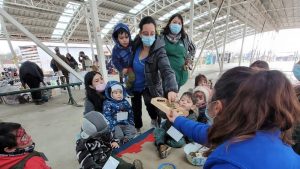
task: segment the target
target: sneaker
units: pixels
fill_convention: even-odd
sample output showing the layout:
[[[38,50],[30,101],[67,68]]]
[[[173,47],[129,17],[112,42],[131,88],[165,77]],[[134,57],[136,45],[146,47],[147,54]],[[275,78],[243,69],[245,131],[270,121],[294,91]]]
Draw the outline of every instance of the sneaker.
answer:
[[[159,125],[157,120],[153,120],[152,118],[150,127],[153,128],[159,128]]]
[[[162,159],[166,158],[170,153],[172,148],[166,145],[163,144],[159,146],[159,151],[158,149],[159,153],[159,157]]]
[[[133,164],[135,168],[136,169],[143,169],[143,165],[141,161],[137,159],[136,158],[133,162]]]

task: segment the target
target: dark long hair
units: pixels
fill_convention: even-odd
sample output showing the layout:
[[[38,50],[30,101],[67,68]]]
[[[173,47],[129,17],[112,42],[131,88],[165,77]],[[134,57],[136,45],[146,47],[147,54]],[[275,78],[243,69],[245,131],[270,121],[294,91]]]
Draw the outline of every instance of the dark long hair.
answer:
[[[169,29],[169,25],[170,25],[172,20],[176,17],[177,17],[181,20],[182,24],[182,28],[180,32],[182,40],[184,37],[185,39],[186,33],[184,29],[184,24],[182,15],[178,13],[177,13],[173,15],[172,15],[169,20],[167,24],[164,28],[162,34],[165,35],[170,34],[171,32],[170,27]]]
[[[103,108],[103,104],[105,97],[104,98],[104,93],[100,93],[95,90],[96,89],[91,88],[93,79],[96,74],[98,74],[102,76],[101,73],[100,73],[96,71],[90,71],[85,75],[84,80],[86,92],[86,96],[89,101],[93,103],[95,110],[95,111],[102,112]]]
[[[0,152],[1,154],[6,153],[4,150],[6,147],[11,148],[16,147],[17,145],[16,137],[12,132],[15,130],[19,129],[22,126],[18,123],[6,122],[1,122],[0,125]]]
[[[236,95],[228,105],[224,107],[224,110],[214,119],[214,123],[208,133],[208,141],[210,144],[210,149],[204,154],[207,156],[218,146],[226,141],[230,141],[229,143],[242,141],[253,137],[258,130],[271,131],[281,130],[281,139],[287,144],[292,144],[291,135],[291,131],[296,123],[299,122],[300,114],[300,107],[294,90],[291,84],[284,74],[275,70],[272,71],[262,71],[254,74],[242,83],[236,93]]]

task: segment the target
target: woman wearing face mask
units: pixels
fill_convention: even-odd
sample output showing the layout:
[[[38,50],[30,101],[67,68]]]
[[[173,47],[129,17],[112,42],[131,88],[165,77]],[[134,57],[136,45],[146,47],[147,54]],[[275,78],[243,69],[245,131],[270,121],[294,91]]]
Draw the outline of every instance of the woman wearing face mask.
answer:
[[[164,38],[165,43],[165,47],[170,63],[171,66],[174,71],[176,76],[176,80],[178,84],[178,87],[180,87],[186,83],[188,79],[188,69],[192,69],[192,62],[196,52],[194,44],[193,44],[184,30],[183,23],[183,19],[181,15],[177,13],[172,16],[171,17],[168,22],[162,33]]]
[[[178,92],[177,85],[174,73],[170,66],[169,61],[164,48],[164,41],[157,37],[156,28],[156,24],[153,18],[149,16],[145,16],[139,24],[140,31],[137,37],[134,42],[133,49],[133,53],[131,61],[131,66],[134,71],[136,79],[134,83],[133,95],[132,102],[132,106],[134,114],[135,128],[136,126],[138,133],[143,125],[142,120],[142,96],[143,96],[146,108],[151,118],[151,127],[158,127],[159,121],[158,111],[150,102],[153,97],[163,96],[163,90],[167,96],[169,101],[175,101]]]
[[[300,157],[291,149],[291,132],[300,119],[300,108],[294,91],[288,79],[281,72],[273,70],[274,71],[262,71],[254,74],[249,77],[240,85],[230,103],[226,103],[226,100],[219,99],[216,91],[208,110],[208,112],[214,112],[215,116],[211,127],[200,123],[191,122],[181,117],[175,112],[169,113],[168,116],[174,123],[174,127],[198,142],[209,146],[209,148],[203,155],[208,157],[203,169],[247,169],[251,168],[260,169],[270,168],[275,169],[293,169],[300,168]]]
[[[84,80],[86,92],[86,98],[84,106],[85,107],[84,111],[84,115],[85,114],[91,111],[97,111],[102,113],[103,101],[104,103],[105,96],[104,92],[105,90],[106,84],[103,79],[101,74],[100,73],[95,71],[91,71],[86,74]]]

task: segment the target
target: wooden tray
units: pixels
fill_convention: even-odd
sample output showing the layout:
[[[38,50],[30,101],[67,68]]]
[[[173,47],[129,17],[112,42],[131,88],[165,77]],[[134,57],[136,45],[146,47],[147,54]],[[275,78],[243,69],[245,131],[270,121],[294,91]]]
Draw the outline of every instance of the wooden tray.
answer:
[[[171,103],[171,105],[166,98],[162,97],[156,97],[151,99],[151,104],[152,104],[159,109],[165,113],[167,113],[173,110],[176,111],[181,114],[185,116],[188,116],[189,114],[190,113],[184,110],[180,107],[179,106],[179,105],[175,103]]]

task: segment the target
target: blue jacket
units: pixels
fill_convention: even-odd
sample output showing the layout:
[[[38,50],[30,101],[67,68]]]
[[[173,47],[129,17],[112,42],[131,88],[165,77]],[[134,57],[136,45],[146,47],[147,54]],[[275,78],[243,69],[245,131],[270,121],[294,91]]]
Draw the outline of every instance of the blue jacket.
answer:
[[[235,143],[230,143],[227,141],[217,147],[209,156],[204,166],[204,169],[300,169],[300,157],[293,151],[291,147],[283,143],[280,137],[280,131],[258,131],[254,137],[247,140]],[[196,142],[203,144],[207,143],[207,137],[209,125],[192,121],[187,119],[183,117],[177,117],[174,123],[174,127],[181,131],[185,135],[191,138]]]
[[[131,106],[127,100],[125,99],[126,97],[126,92],[123,86],[123,100],[118,101],[114,100],[111,96],[110,88],[115,84],[117,84],[121,85],[119,82],[115,81],[109,81],[106,86],[105,93],[107,99],[104,101],[103,108],[103,113],[105,117],[109,122],[109,125],[111,130],[114,131],[114,127],[118,125],[126,125],[131,124],[129,125],[134,125],[134,117],[133,112]],[[126,120],[117,121],[117,114],[122,111],[123,112],[128,112],[128,119]]]
[[[118,71],[121,72],[123,69],[128,67],[130,58],[132,53],[131,41],[131,37],[129,28],[124,24],[122,23],[120,23],[116,25],[113,32],[112,37],[115,43],[115,45],[112,51],[112,62]],[[120,28],[121,30],[121,28],[125,29],[129,36],[129,45],[126,49],[122,46],[121,45],[116,37],[118,36],[116,35],[115,35]]]

